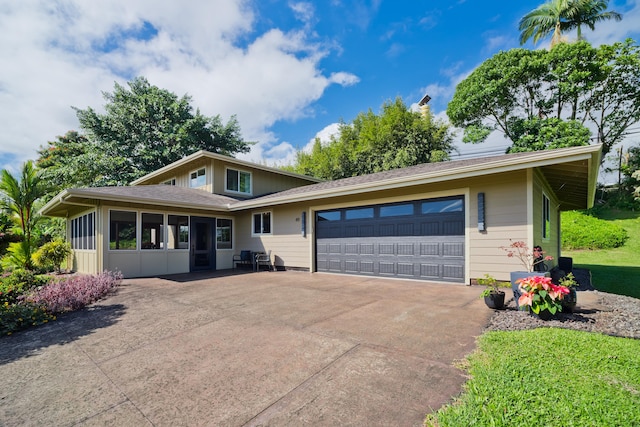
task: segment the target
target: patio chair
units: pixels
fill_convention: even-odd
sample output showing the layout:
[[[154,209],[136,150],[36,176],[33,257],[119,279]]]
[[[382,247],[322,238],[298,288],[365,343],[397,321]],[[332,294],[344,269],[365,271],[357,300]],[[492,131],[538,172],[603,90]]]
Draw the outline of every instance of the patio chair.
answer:
[[[271,250],[269,250],[266,254],[264,253],[260,253],[256,254],[255,263],[257,272],[258,271],[259,271],[261,265],[266,266],[267,266],[269,272],[270,271],[275,270],[275,269],[271,261]]]
[[[253,263],[251,255],[251,251],[247,250],[242,250],[240,253],[233,256],[233,265],[234,271],[238,266],[239,263],[242,266],[253,266]]]

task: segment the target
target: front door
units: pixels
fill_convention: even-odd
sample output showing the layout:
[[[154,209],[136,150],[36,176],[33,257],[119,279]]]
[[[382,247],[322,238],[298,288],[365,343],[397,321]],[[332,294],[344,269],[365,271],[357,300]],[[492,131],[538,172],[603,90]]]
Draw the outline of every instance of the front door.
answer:
[[[195,217],[191,217],[190,256],[190,271],[209,270],[215,270],[216,265],[215,254],[215,218]]]

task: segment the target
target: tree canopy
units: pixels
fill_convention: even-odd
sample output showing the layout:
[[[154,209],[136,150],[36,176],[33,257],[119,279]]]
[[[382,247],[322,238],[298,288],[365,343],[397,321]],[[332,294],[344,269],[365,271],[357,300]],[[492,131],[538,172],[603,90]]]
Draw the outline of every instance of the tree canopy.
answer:
[[[296,172],[330,180],[389,170],[423,163],[447,160],[452,149],[452,137],[449,126],[444,122],[434,119],[430,111],[424,114],[411,111],[399,97],[394,101],[385,102],[379,115],[370,110],[360,114],[350,123],[341,122],[338,135],[332,137],[326,145],[317,138],[310,153],[298,151],[296,163],[290,168]]]
[[[607,11],[609,0],[550,0],[527,14],[520,20],[519,29],[521,31],[520,42],[522,46],[528,39],[533,38],[534,44],[552,34],[551,47],[563,41],[562,33],[577,28],[578,41],[582,39],[582,25],[586,25],[593,31],[597,22],[612,19],[620,21],[623,16],[614,11]]]
[[[603,145],[605,155],[617,143],[624,138],[630,126],[640,121],[640,49],[632,39],[595,48],[585,41],[570,44],[562,43],[549,50],[537,50],[515,49],[500,52],[487,60],[457,86],[454,96],[447,107],[447,114],[453,125],[464,128],[464,142],[478,143],[484,141],[492,131],[499,130],[519,148],[543,146],[536,136],[549,135],[548,119],[573,120],[570,125],[554,122],[556,138],[562,129],[573,132],[575,137],[562,139],[555,146],[581,145],[585,143],[583,126],[594,130],[596,140]],[[540,133],[540,125],[545,123],[546,130]]]
[[[75,108],[82,133],[72,131],[40,148],[38,162],[46,176],[59,185],[99,186],[104,185],[123,185],[199,150],[205,150],[227,155],[249,151],[250,144],[242,140],[238,121],[233,116],[225,125],[219,116],[207,117],[191,107],[189,95],[180,97],[171,92],[152,85],[142,76],[130,81],[126,87],[116,83],[112,93],[103,92],[106,103],[104,107],[105,113],[100,113],[89,107],[85,109]]]

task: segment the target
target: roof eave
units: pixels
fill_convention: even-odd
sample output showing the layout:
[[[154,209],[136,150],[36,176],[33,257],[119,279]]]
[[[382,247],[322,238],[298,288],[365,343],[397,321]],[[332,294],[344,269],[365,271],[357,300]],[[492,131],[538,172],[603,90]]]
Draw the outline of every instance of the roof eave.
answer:
[[[457,168],[447,169],[436,172],[428,172],[421,174],[405,176],[384,180],[352,185],[341,188],[329,188],[306,193],[272,197],[263,200],[259,198],[246,201],[240,201],[231,205],[231,211],[235,211],[266,206],[298,202],[358,194],[375,191],[441,182],[491,174],[538,167],[547,165],[588,159],[591,163],[595,160],[598,165],[601,151],[601,145],[594,146],[576,147],[577,148],[586,148],[582,150],[573,149],[568,155],[559,156],[557,152],[539,151],[536,155],[519,158],[502,160]],[[598,168],[596,167],[594,177],[589,177],[596,181]],[[589,192],[595,186],[590,183]]]

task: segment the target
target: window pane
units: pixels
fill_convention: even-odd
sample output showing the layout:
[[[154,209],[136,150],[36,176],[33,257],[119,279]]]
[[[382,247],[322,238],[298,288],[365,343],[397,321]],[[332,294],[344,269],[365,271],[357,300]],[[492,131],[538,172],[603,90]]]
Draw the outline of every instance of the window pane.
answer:
[[[162,214],[158,214],[142,213],[142,238],[141,249],[164,249],[163,229],[164,221]]]
[[[261,227],[262,221],[262,219],[261,214],[254,214],[254,218],[253,233],[256,234],[260,234],[262,230],[262,225]]]
[[[400,216],[407,215],[413,215],[414,211],[414,204],[403,204],[401,205],[384,206],[380,207],[380,217]]]
[[[92,250],[95,249],[95,238],[94,219],[95,213],[90,213],[88,216],[89,221],[88,225],[89,235],[89,244],[88,249]]]
[[[374,214],[374,212],[373,208],[362,208],[358,209],[350,209],[345,212],[346,214],[346,218],[347,220],[352,219],[360,219],[373,218]]]
[[[336,221],[340,220],[340,211],[327,211],[323,212],[318,212],[317,215],[317,220],[320,221]]]
[[[240,186],[239,191],[245,193],[251,193],[251,174],[246,172],[240,172]]]
[[[463,210],[463,203],[461,199],[456,199],[452,200],[440,200],[423,202],[421,207],[422,211],[422,214],[438,213],[451,212],[459,212]]]
[[[137,246],[136,237],[136,212],[120,211],[110,211],[110,237],[109,248],[113,250],[135,250]]]
[[[217,222],[216,234],[217,248],[220,249],[232,249],[232,220],[228,219],[218,219]]]
[[[231,169],[227,169],[227,182],[226,186],[227,190],[232,191],[238,191],[238,172],[235,170]]]
[[[206,183],[206,177],[205,170],[204,168],[191,173],[190,176],[190,186],[193,187],[197,187],[204,186]]]
[[[262,233],[267,234],[271,233],[271,214],[268,212],[262,214]]]
[[[77,229],[76,227],[78,219],[77,218],[72,220],[71,221],[71,238],[72,248],[74,249],[78,249],[76,240],[77,238]]]
[[[168,244],[167,242],[168,249],[188,249],[189,235],[188,216],[168,215],[167,236]]]

